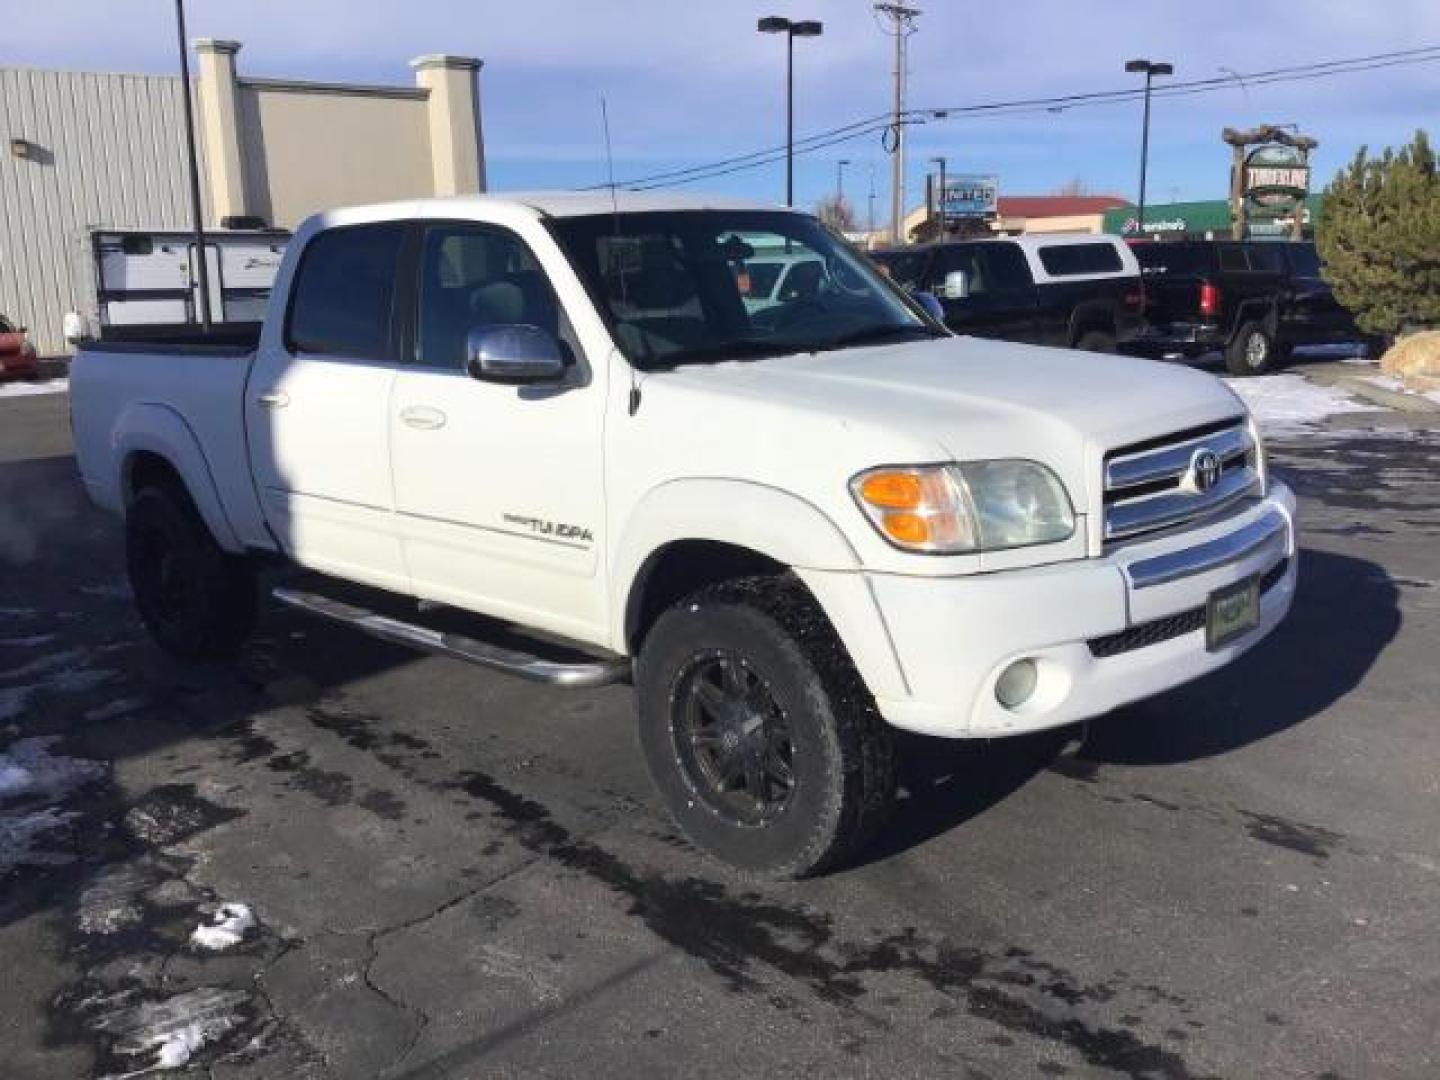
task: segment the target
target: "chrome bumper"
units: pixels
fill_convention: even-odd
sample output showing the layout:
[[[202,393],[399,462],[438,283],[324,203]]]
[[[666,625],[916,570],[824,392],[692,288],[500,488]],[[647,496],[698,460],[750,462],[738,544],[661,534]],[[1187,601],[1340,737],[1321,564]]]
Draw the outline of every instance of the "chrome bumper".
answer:
[[[1240,561],[1272,547],[1277,560],[1288,553],[1289,522],[1280,511],[1273,511],[1235,531],[1188,548],[1132,562],[1122,567],[1131,587],[1137,590],[1164,584],[1186,577],[1216,569],[1229,563]]]

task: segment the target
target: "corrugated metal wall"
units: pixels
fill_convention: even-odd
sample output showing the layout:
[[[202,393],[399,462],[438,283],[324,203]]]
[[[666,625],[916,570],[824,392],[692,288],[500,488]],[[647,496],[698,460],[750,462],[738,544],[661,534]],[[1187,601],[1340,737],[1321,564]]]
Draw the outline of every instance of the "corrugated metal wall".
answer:
[[[68,310],[93,310],[93,272],[87,247],[89,230],[99,227],[187,227],[190,220],[182,103],[178,77],[0,68],[0,313],[27,327],[41,355],[57,355],[70,351],[63,339],[63,314]],[[39,147],[33,160],[13,156],[9,142],[18,138]]]

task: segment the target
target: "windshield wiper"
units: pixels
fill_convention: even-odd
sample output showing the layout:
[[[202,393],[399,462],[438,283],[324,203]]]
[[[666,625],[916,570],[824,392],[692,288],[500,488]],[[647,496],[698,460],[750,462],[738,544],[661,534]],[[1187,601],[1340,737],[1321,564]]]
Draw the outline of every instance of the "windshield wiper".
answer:
[[[947,335],[934,328],[921,324],[881,324],[862,328],[840,336],[828,342],[814,346],[814,351],[825,351],[912,337],[936,338]]]

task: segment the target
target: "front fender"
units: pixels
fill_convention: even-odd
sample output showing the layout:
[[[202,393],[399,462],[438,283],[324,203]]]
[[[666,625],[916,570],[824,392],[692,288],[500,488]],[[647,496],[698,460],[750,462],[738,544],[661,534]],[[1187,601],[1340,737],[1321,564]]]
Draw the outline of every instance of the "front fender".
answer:
[[[908,694],[889,634],[861,568],[860,558],[840,528],[819,508],[793,494],[761,484],[724,478],[671,481],[651,490],[635,505],[615,547],[611,573],[613,604],[611,630],[612,648],[627,653],[626,612],[646,561],[668,544],[693,538],[743,547],[792,569],[826,613],[872,693],[903,696]]]
[[[208,462],[193,431],[178,412],[164,404],[140,402],[129,405],[119,416],[112,431],[110,459],[116,472],[111,481],[111,490],[118,494],[121,504],[127,503],[131,494],[129,472],[137,453],[152,453],[168,462],[180,476],[192,501],[217,543],[225,550],[237,553],[244,549],[225,511]]]

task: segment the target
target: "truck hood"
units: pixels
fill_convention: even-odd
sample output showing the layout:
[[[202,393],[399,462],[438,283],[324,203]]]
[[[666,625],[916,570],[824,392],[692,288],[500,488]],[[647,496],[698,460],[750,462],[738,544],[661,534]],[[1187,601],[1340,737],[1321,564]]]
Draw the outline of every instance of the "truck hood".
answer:
[[[956,337],[678,369],[654,380],[695,392],[692,407],[696,426],[748,431],[770,460],[781,445],[787,457],[807,458],[817,445],[835,467],[856,470],[877,465],[1015,457],[1041,461],[1058,473],[1079,506],[1098,507],[1101,462],[1107,450],[1245,413],[1245,406],[1220,380],[1196,370],[1143,359],[1023,345],[968,337]],[[785,428],[783,441],[769,434],[777,424]],[[740,410],[731,415],[727,401]]]

